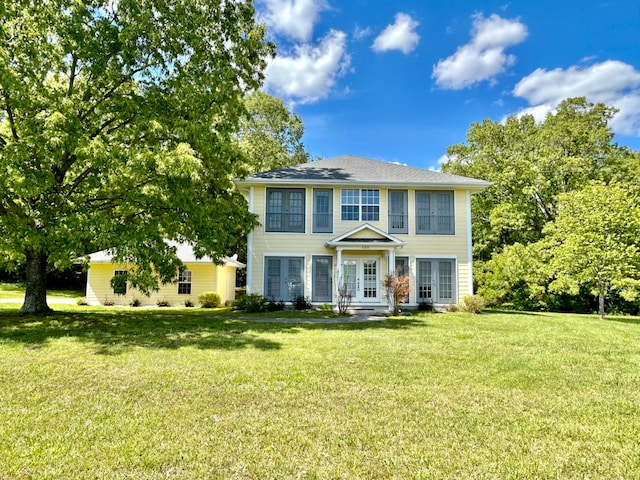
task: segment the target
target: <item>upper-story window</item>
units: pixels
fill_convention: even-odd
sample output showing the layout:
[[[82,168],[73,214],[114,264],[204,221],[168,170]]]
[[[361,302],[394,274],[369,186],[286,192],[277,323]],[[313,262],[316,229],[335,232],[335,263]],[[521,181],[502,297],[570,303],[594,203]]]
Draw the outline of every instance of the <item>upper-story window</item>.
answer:
[[[416,234],[454,234],[454,196],[452,191],[416,191]]]
[[[323,189],[317,188],[313,190],[313,233],[332,233],[333,229],[332,198],[333,198],[332,189]]]
[[[368,221],[379,221],[380,199],[379,190],[375,189],[342,189],[341,194],[341,220]]]
[[[401,233],[408,234],[408,204],[407,199],[408,195],[406,190],[389,190],[388,202],[389,204],[388,210],[389,214],[388,221],[388,229],[390,233]]]
[[[274,188],[267,188],[266,207],[266,214],[265,231],[270,232],[299,232],[304,233],[305,229],[305,190],[301,188],[284,188],[280,189]]]

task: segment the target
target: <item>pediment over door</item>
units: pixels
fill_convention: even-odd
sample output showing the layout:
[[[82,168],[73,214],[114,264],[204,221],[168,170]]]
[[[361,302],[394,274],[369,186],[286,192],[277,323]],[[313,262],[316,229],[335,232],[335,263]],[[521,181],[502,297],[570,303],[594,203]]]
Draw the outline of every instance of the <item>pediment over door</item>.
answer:
[[[364,224],[331,240],[325,244],[329,247],[346,247],[371,246],[390,248],[406,245],[404,242],[389,234],[369,224]]]

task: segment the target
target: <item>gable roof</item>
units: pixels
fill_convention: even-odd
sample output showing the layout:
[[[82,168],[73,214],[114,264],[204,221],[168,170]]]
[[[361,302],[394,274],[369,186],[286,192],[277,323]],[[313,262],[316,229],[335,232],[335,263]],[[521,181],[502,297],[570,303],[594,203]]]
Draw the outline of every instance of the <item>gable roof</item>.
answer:
[[[371,246],[402,246],[406,243],[393,236],[367,223],[365,223],[337,237],[326,242],[329,247],[361,245],[365,244]]]
[[[184,263],[213,263],[213,259],[208,256],[197,258],[191,244],[185,243],[180,243],[173,241],[165,240],[166,243],[176,248],[176,256]],[[90,263],[111,263],[115,253],[110,249],[99,251],[88,255]],[[221,260],[225,266],[233,266],[239,268],[245,267],[245,265],[237,260],[237,255],[233,255],[232,257],[222,257]]]
[[[290,167],[267,171],[254,174],[243,180],[235,180],[239,186],[248,186],[254,184],[332,184],[347,184],[403,186],[430,187],[458,187],[478,191],[490,186],[491,182],[446,173],[428,170],[351,155],[343,155],[328,159],[300,164]]]

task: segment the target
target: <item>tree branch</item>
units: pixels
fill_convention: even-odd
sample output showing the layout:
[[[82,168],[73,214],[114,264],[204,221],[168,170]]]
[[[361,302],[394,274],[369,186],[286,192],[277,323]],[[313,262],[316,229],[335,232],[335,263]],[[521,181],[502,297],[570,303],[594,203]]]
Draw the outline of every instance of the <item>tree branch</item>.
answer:
[[[3,97],[5,101],[5,108],[9,121],[10,127],[14,140],[18,141],[19,140],[12,109],[9,99],[8,93],[3,91]]]
[[[67,97],[71,97],[71,96],[73,92],[74,84],[76,76],[76,70],[78,59],[76,55],[75,50],[72,54],[72,63],[70,69],[70,75],[68,88],[67,93]]]

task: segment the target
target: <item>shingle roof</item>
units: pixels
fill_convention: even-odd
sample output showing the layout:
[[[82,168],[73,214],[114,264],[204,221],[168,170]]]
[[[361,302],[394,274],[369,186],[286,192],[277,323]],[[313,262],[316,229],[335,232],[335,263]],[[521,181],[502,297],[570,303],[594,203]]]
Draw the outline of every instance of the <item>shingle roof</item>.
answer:
[[[166,240],[166,243],[176,248],[176,256],[184,263],[212,263],[213,259],[208,256],[197,258],[194,251],[193,246],[187,243],[180,243],[173,241]],[[109,263],[113,261],[114,253],[112,250],[108,249],[90,254],[89,257],[90,263]],[[245,267],[245,265],[237,260],[237,254],[232,257],[222,257],[221,259],[225,265],[241,268]]]
[[[351,155],[343,155],[329,159],[295,165],[291,167],[262,172],[253,175],[240,182],[246,184],[261,183],[353,183],[379,185],[405,185],[467,187],[481,190],[492,184],[486,181],[392,163]]]

